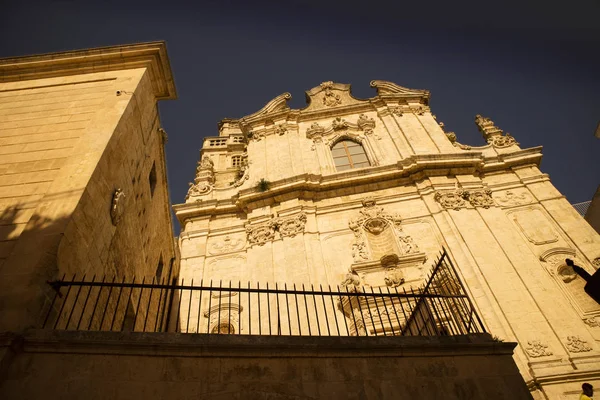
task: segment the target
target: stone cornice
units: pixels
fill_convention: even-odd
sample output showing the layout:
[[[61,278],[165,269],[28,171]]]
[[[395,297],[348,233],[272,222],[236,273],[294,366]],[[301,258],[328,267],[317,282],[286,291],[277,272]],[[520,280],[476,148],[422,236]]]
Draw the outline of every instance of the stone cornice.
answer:
[[[176,90],[164,41],[153,42],[88,49],[19,57],[0,59],[0,83],[5,83],[101,72],[142,68],[146,68],[150,74],[154,95],[160,100],[177,98]]]
[[[187,219],[202,215],[211,215],[237,212],[263,206],[274,199],[282,200],[288,198],[314,198],[315,194],[363,185],[367,186],[376,182],[381,183],[397,179],[415,180],[430,176],[446,175],[448,171],[453,169],[459,174],[490,172],[507,169],[517,165],[539,165],[541,158],[541,147],[536,147],[498,156],[491,158],[485,158],[481,152],[454,153],[441,155],[416,155],[393,164],[354,170],[329,175],[303,174],[271,183],[270,188],[267,192],[260,192],[255,188],[244,189],[230,199],[204,201],[197,203],[189,203],[174,205],[173,207],[179,221],[183,226]]]

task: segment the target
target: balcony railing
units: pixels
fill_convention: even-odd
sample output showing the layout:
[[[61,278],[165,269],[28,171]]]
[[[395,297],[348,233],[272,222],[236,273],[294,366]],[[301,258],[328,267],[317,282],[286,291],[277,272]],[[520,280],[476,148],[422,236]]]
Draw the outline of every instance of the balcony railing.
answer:
[[[339,286],[274,284],[274,286],[236,282],[219,283],[211,282],[207,285],[202,281],[197,285],[175,280],[170,283],[116,280],[76,279],[48,282],[57,291],[42,324],[44,328],[67,330],[128,331],[152,332],[169,331],[187,333],[263,335],[356,336],[403,335],[411,336],[456,335],[485,332],[485,328],[466,293],[458,275],[444,250],[438,258],[425,284],[419,288],[407,290],[387,287]]]

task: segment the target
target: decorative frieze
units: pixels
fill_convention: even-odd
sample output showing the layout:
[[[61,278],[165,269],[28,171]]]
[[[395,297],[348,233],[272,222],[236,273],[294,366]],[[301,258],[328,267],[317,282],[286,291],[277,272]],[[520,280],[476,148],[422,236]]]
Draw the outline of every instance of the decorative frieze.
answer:
[[[588,345],[586,341],[582,339],[578,336],[572,335],[574,336],[568,336],[567,339],[566,346],[569,352],[573,353],[588,352],[592,350],[592,348]]]
[[[527,347],[525,347],[526,352],[530,357],[535,358],[553,355],[553,352],[549,350],[549,346],[545,344],[538,340],[527,341]]]
[[[249,245],[257,245],[261,246],[270,241],[285,237],[293,237],[304,232],[307,219],[306,213],[302,212],[293,216],[273,218],[267,222],[257,225],[246,225],[246,231]]]
[[[467,202],[474,207],[488,208],[495,205],[492,196],[491,190],[486,188],[465,190],[458,188],[454,190],[448,191],[439,191],[435,193],[434,198],[443,208],[450,209],[459,210],[467,206]]]
[[[125,207],[125,197],[126,197],[124,192],[121,188],[117,188],[113,195],[110,213],[112,224],[116,227],[121,220]]]

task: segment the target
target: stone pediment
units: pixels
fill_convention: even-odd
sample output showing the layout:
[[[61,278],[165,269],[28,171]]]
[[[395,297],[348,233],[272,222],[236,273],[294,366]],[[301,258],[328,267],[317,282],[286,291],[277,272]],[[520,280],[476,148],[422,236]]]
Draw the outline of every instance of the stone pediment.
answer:
[[[335,83],[331,81],[327,81],[305,92],[306,94],[307,107],[301,110],[303,112],[310,112],[320,110],[327,110],[337,107],[341,107],[368,102],[368,100],[362,100],[354,98],[351,93],[351,85],[347,84]]]
[[[370,86],[377,89],[377,93],[379,97],[386,98],[397,98],[402,99],[411,98],[423,100],[423,103],[427,105],[429,100],[430,94],[428,90],[415,89],[411,89],[404,87],[398,85],[392,82],[380,80],[374,80],[370,82]]]

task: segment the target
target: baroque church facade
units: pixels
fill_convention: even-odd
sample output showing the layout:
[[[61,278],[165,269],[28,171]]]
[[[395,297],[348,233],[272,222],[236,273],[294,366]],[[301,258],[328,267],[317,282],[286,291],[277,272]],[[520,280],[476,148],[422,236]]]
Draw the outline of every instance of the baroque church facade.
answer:
[[[326,81],[306,92],[307,106],[301,110],[288,108],[289,92],[278,96],[255,113],[239,119],[221,120],[218,136],[205,137],[195,176],[184,203],[173,206],[182,228],[178,243],[181,254],[180,277],[187,281],[292,285],[353,286],[381,290],[408,290],[422,285],[436,255],[444,248],[454,263],[489,332],[502,340],[519,343],[513,357],[535,398],[566,398],[577,393],[583,380],[600,386],[600,306],[582,290],[585,283],[564,261],[569,257],[591,274],[600,267],[600,238],[539,169],[542,147],[521,148],[517,140],[486,116],[477,115],[474,122],[488,144],[474,147],[461,142],[437,120],[429,106],[430,92],[405,88],[390,82],[377,80],[370,82],[378,94],[368,99],[353,98],[349,85]],[[230,312],[224,314],[234,333],[247,330],[238,314],[244,307],[243,300],[230,297],[226,302]],[[221,326],[220,316],[186,309],[192,326]],[[353,334],[373,335],[374,325]]]

